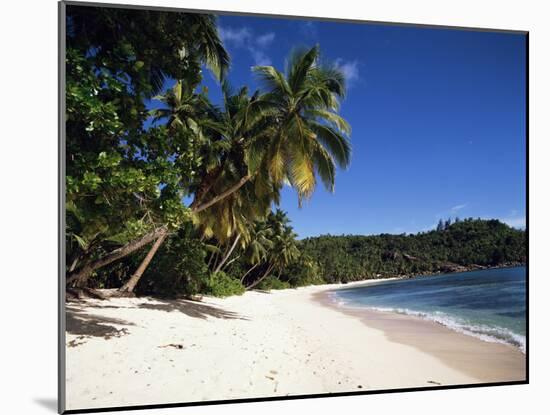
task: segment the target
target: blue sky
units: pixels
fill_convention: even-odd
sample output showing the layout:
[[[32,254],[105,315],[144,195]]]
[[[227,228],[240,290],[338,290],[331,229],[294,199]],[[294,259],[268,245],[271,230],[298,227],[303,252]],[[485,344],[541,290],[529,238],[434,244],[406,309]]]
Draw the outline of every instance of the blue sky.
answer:
[[[297,233],[302,237],[324,234],[412,233],[433,229],[440,218],[455,217],[497,218],[517,227],[525,225],[525,172],[526,166],[525,137],[525,38],[520,34],[497,33],[269,18],[222,16],[219,21],[221,35],[232,57],[232,67],[229,78],[234,87],[248,85],[252,88],[258,87],[250,68],[257,64],[283,68],[286,56],[293,47],[320,45],[324,58],[337,64],[345,72],[349,87],[341,112],[352,126],[353,157],[350,168],[337,174],[335,192],[331,194],[319,185],[312,198],[299,209],[296,194],[289,188],[284,188],[281,208],[288,212]],[[208,73],[204,78],[213,100],[219,99],[219,89]]]

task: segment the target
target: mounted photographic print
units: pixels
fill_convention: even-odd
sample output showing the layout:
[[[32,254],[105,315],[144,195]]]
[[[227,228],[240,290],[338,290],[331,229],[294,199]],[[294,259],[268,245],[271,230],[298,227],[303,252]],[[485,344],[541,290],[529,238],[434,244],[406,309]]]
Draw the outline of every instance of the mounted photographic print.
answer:
[[[59,411],[65,413],[281,399],[527,383],[527,372],[527,191],[527,72],[528,32],[264,15],[64,2],[60,6],[60,290]]]

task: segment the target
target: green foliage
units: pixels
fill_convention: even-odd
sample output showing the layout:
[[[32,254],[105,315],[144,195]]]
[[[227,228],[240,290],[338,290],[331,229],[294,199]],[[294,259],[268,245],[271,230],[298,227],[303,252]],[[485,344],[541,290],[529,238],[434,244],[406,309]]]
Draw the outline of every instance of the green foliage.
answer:
[[[166,240],[153,259],[140,282],[137,292],[158,294],[164,296],[172,296],[196,294],[205,290],[205,282],[210,275],[205,262],[206,252],[204,244],[194,237],[191,228],[187,226]]]
[[[351,147],[348,136],[351,132],[350,126],[338,113],[340,102],[345,96],[346,91],[344,74],[334,66],[326,66],[321,62],[319,46],[308,49],[296,49],[289,56],[284,74],[271,66],[255,66],[253,70],[267,92],[258,99],[264,111],[271,114],[275,127],[264,150],[266,155],[261,162],[253,163],[259,166],[262,175],[269,174],[269,180],[278,185],[287,182],[298,192],[299,202],[312,196],[318,177],[329,191],[333,191],[334,187],[336,167],[347,168],[351,157]]]
[[[325,284],[326,282],[321,275],[320,268],[317,262],[304,252],[301,252],[298,258],[291,262],[288,266],[284,268],[283,272],[280,278],[283,280],[288,282],[290,286],[295,287],[313,285]]]
[[[328,282],[350,281],[371,278],[402,275],[411,275],[452,270],[454,264],[467,267],[476,266],[497,266],[509,263],[526,263],[526,232],[509,227],[497,220],[467,219],[463,221],[441,223],[437,230],[413,235],[393,235],[385,234],[373,236],[333,236],[327,235],[303,240],[300,245],[301,251],[310,257],[319,264],[321,277]]]
[[[167,238],[149,265],[139,283],[136,290],[139,294],[151,294],[170,297],[195,294],[204,291],[205,282],[209,275],[205,260],[207,250],[205,245],[196,237],[192,224],[187,224],[179,229],[176,233]],[[149,245],[136,253],[97,271],[96,275],[91,280],[89,285],[98,288],[118,288],[126,282],[137,268],[147,253]]]
[[[226,274],[225,272],[219,271],[219,272],[210,274],[210,275],[206,282],[206,286],[204,292],[206,294],[218,297],[225,297],[233,295],[240,295],[245,292],[245,288],[240,282],[240,281]]]
[[[67,9],[66,108],[67,267],[70,272],[101,256],[118,245],[123,245],[162,225],[174,230],[191,220],[189,209],[180,202],[197,180],[195,173],[202,163],[192,145],[189,131],[169,131],[165,125],[147,126],[150,116],[145,101],[159,92],[167,78],[185,79],[187,85],[197,85],[201,79],[201,65],[206,64],[220,77],[228,68],[229,58],[220,41],[215,24],[215,17],[211,15],[87,7],[68,5]]]
[[[255,288],[256,288],[260,290],[267,290],[265,291],[291,288],[291,286],[289,282],[280,280],[280,279],[272,275],[271,275],[260,282]]]

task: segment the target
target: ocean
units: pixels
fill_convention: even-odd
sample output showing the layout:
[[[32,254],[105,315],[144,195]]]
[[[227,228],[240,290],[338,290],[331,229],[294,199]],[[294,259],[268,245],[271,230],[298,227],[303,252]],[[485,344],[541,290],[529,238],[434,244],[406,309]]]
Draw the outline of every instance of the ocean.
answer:
[[[506,343],[516,346],[525,352],[526,325],[526,272],[525,267],[492,269],[432,276],[423,276],[417,278],[385,281],[364,286],[359,286],[335,290],[331,294],[333,299],[342,306],[400,313],[416,316],[442,324],[458,332],[474,336],[486,341]]]

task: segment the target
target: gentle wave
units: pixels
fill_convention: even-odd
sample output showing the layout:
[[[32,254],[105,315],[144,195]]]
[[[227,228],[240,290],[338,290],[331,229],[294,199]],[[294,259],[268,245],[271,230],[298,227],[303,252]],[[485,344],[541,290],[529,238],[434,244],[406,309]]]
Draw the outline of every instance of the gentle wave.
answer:
[[[481,324],[473,324],[441,312],[428,313],[402,308],[394,308],[372,307],[353,305],[342,299],[336,292],[332,292],[328,295],[337,306],[356,309],[366,309],[376,311],[397,313],[417,317],[440,324],[457,332],[475,337],[483,341],[496,343],[507,344],[517,347],[525,354],[526,348],[526,340],[525,336],[517,334],[506,328],[500,327],[492,327]]]

